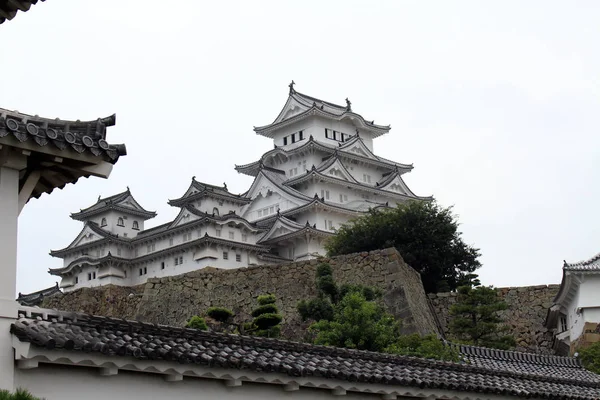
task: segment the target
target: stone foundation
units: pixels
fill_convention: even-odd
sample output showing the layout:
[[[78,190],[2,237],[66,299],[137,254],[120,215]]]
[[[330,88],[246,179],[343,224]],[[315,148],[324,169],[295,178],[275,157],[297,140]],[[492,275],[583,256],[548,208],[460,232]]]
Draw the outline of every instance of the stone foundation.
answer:
[[[181,326],[193,315],[201,314],[212,305],[230,308],[236,315],[236,322],[248,321],[258,295],[269,293],[276,294],[278,307],[283,315],[282,334],[283,338],[299,340],[303,338],[307,324],[302,322],[296,310],[298,301],[316,296],[315,279],[316,265],[321,262],[330,263],[336,283],[362,284],[383,290],[383,302],[388,312],[401,319],[404,333],[418,332],[422,334],[439,333],[418,273],[406,264],[395,249],[382,250],[273,266],[259,266],[230,270],[208,268],[176,276],[161,278],[152,278],[142,287],[118,287],[110,286],[79,290],[47,299],[42,306],[45,307],[118,317],[168,325]]]
[[[545,353],[553,353],[552,346],[552,334],[544,325],[548,310],[559,289],[559,285],[542,285],[538,286],[520,287],[498,288],[500,293],[509,308],[501,313],[510,329],[508,333],[514,336],[517,342],[517,350]],[[450,317],[449,310],[452,304],[456,303],[457,293],[439,293],[429,295],[434,311],[437,316],[442,330],[446,333]]]

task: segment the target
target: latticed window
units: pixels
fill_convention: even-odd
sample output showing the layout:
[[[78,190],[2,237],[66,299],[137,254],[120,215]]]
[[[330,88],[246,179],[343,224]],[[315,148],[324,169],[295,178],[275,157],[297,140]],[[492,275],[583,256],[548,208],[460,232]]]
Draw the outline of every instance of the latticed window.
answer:
[[[101,227],[103,227],[107,226],[107,222],[106,218],[102,218],[101,221]]]
[[[124,222],[123,218],[119,217],[117,223],[118,226],[124,226]]]

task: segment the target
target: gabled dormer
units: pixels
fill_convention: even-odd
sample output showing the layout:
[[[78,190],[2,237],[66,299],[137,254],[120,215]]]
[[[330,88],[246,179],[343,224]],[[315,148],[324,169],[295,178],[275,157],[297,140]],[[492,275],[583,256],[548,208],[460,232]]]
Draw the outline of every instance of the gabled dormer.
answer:
[[[155,212],[146,210],[138,203],[128,188],[124,192],[105,198],[99,198],[95,204],[76,213],[70,214],[72,219],[84,222],[93,222],[103,229],[113,234],[131,238],[137,236],[138,232],[144,229],[144,222],[156,216]]]
[[[297,92],[294,88],[294,81],[289,86],[289,94],[286,102],[279,114],[271,124],[254,128],[256,133],[273,139],[276,146],[284,146],[290,148],[299,146],[312,135],[317,141],[330,146],[336,146],[348,140],[359,132],[363,135],[365,143],[372,151],[372,140],[377,137],[389,132],[390,126],[377,125],[372,121],[368,121],[359,114],[353,111],[350,100],[346,99],[346,105],[339,105]]]
[[[239,211],[239,209],[252,201],[243,194],[236,194],[229,192],[226,184],[224,182],[223,186],[217,186],[198,181],[193,177],[190,185],[183,195],[177,199],[169,200],[168,204],[175,207],[184,208],[189,205],[202,212],[213,214],[217,216]]]

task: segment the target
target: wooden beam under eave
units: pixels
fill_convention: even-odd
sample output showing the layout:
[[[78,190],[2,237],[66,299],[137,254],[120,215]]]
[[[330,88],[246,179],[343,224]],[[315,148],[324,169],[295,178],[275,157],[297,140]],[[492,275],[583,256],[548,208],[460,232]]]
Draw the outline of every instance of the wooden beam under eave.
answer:
[[[41,170],[34,170],[32,171],[27,171],[27,177],[22,187],[19,192],[18,206],[18,210],[19,214],[31,196],[41,176]]]

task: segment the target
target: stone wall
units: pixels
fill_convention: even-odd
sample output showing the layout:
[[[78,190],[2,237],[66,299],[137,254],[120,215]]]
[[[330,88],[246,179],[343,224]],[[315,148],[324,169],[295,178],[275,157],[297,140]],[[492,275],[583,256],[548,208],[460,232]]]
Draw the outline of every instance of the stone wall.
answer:
[[[559,285],[541,285],[539,286],[520,287],[498,288],[500,294],[508,305],[508,309],[502,312],[503,317],[510,329],[508,333],[515,337],[518,350],[546,353],[552,353],[552,335],[544,325],[548,309],[552,305],[552,301],[558,292]],[[456,293],[428,294],[441,328],[446,334],[450,316],[449,311],[450,306],[456,302]]]
[[[141,285],[130,287],[124,287],[110,285],[99,288],[84,288],[63,294],[57,294],[45,299],[41,307],[55,309],[70,311],[82,312],[95,315],[111,316],[128,319],[133,319],[137,312],[145,287]]]
[[[276,294],[277,304],[283,315],[282,336],[289,339],[302,339],[307,324],[301,322],[295,307],[299,300],[316,296],[315,281],[316,266],[320,261],[331,264],[335,281],[340,284],[345,283],[361,284],[379,288],[384,292],[383,301],[387,310],[402,321],[404,333],[438,333],[438,328],[424,292],[419,274],[405,263],[395,248],[365,253],[359,253],[331,258],[271,266],[259,266],[230,270],[208,268],[176,276],[161,278],[152,278],[141,288],[105,287],[79,290],[47,299],[43,306],[53,308],[140,320],[155,323],[182,326],[190,316],[200,314],[212,306],[222,306],[232,309],[238,322],[250,320],[250,311],[256,306],[257,295],[269,293]]]

